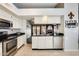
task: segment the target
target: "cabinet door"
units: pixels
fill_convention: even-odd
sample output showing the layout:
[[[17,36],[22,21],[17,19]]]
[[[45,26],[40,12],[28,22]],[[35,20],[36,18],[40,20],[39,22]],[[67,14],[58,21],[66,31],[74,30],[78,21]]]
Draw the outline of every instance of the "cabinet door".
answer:
[[[33,49],[38,48],[38,38],[36,37],[32,37],[32,47]]]
[[[59,49],[63,48],[63,37],[62,36],[60,37],[54,37],[54,48]]]
[[[34,22],[36,24],[42,24],[42,17],[35,17]]]
[[[0,41],[0,56],[2,56],[2,43]]]
[[[48,17],[48,24],[60,24],[61,23],[60,18],[61,17],[56,16],[58,17]]]
[[[24,38],[25,37],[21,36],[17,38],[17,48],[20,48],[24,43]]]
[[[45,44],[47,49],[52,49],[53,47],[53,37],[49,36],[50,37],[46,37],[46,39]]]
[[[46,47],[46,41],[45,37],[38,37],[38,42],[39,40],[38,45],[39,49],[45,49]]]
[[[39,37],[39,44],[38,42],[39,49],[52,49],[53,47],[53,37],[49,36],[47,37]]]
[[[43,49],[52,49],[53,47],[53,37],[49,36],[48,37],[44,36],[40,36],[42,37],[32,37],[32,48]]]

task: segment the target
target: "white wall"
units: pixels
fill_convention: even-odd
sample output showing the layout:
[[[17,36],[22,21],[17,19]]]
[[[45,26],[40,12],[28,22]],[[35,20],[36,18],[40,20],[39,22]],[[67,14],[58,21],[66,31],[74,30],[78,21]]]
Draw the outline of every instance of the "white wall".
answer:
[[[64,25],[64,50],[69,51],[73,51],[78,50],[78,26],[75,28],[66,28]],[[72,11],[72,13],[76,16],[74,16],[73,20],[77,20],[78,22],[78,4],[76,3],[70,3],[68,4],[69,3],[65,4],[64,8],[65,7],[64,23],[65,26],[65,20],[70,20],[68,17],[69,12]]]
[[[64,16],[61,16],[61,24],[59,26],[59,31],[60,33],[64,33]]]
[[[27,35],[26,30],[26,26],[27,22],[26,24],[26,19],[23,19],[21,23],[22,23],[22,32],[25,32],[25,35],[23,35],[25,43],[26,45],[26,38],[27,40],[26,33]]]

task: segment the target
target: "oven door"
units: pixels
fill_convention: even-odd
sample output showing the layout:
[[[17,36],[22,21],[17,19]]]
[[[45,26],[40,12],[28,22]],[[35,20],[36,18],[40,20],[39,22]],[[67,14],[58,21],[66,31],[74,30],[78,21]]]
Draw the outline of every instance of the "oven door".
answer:
[[[3,45],[3,56],[14,55],[16,53],[17,47],[17,39],[15,38],[12,39],[7,41],[4,41],[2,47]]]

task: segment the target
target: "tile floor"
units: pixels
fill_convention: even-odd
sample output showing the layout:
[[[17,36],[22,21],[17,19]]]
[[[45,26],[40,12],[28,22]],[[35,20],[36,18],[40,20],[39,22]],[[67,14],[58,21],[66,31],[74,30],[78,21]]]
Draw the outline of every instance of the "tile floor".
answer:
[[[79,56],[79,51],[72,51],[66,52],[62,50],[32,50],[31,46],[32,45],[29,44],[25,45],[19,50],[18,51],[15,55],[16,56]]]

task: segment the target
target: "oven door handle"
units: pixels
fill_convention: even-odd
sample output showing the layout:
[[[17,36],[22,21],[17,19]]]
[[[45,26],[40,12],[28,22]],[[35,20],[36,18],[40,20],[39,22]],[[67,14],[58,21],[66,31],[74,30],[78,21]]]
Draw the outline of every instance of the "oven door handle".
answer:
[[[13,39],[3,41],[4,44],[5,42],[5,44],[11,41],[16,40],[17,40],[17,38],[13,38]]]

